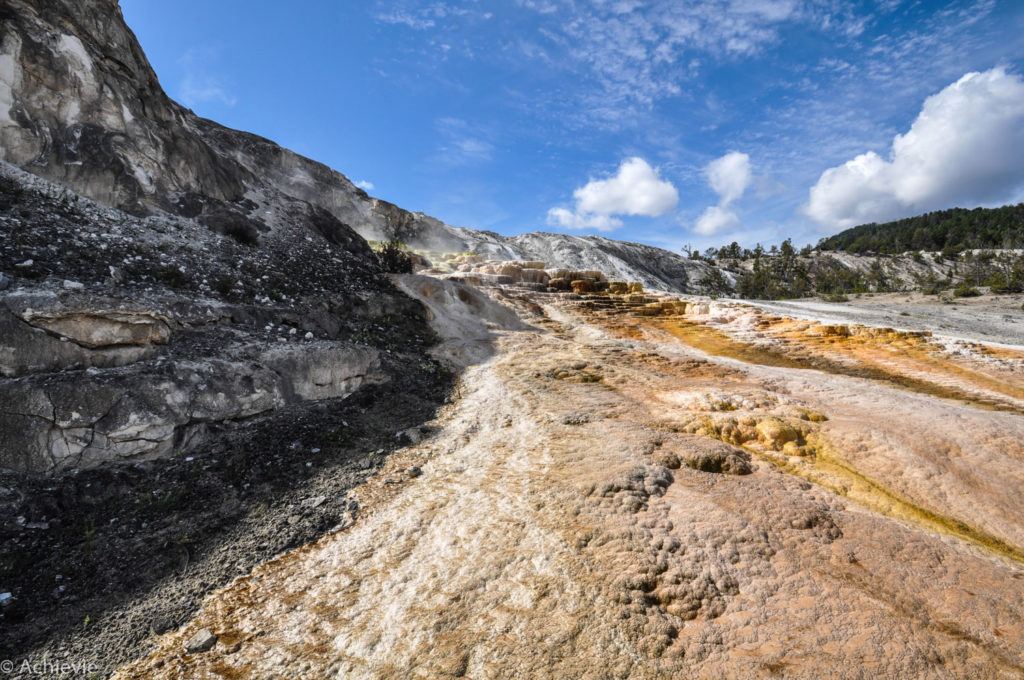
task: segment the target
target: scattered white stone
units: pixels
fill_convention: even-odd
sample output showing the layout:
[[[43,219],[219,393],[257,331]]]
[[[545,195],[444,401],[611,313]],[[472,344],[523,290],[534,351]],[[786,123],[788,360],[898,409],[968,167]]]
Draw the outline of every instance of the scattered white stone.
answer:
[[[69,280],[64,280],[62,285],[64,289],[71,290],[83,290],[85,287],[83,283],[75,281]]]
[[[22,268],[31,267],[34,263],[34,259],[28,259],[20,263],[15,264],[15,267]]]
[[[216,644],[218,639],[217,635],[213,633],[209,630],[204,628],[200,630],[185,643],[185,649],[186,653],[191,654],[200,653],[208,651]]]
[[[307,332],[304,337],[307,340],[311,340],[314,338],[314,334],[311,332]]]

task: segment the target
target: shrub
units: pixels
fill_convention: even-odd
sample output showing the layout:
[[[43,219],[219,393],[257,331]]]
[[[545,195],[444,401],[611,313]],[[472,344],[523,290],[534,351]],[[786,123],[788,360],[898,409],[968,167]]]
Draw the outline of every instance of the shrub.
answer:
[[[376,251],[378,261],[383,269],[388,272],[402,274],[407,273],[411,273],[413,269],[413,260],[409,253],[405,244],[399,241],[388,241],[381,244]]]
[[[1024,258],[1015,264],[1008,272],[998,270],[992,273],[985,282],[985,285],[989,286],[991,292],[999,294],[1014,293],[1019,293],[1024,292]]]
[[[725,294],[731,292],[731,287],[721,271],[716,267],[712,267],[706,275],[699,280],[698,285],[705,291],[710,294]]]
[[[981,291],[976,288],[965,283],[962,283],[954,289],[953,293],[954,297],[976,297],[982,295]]]
[[[226,226],[225,231],[226,235],[230,237],[240,244],[252,247],[259,245],[259,236],[256,230],[245,224],[236,223]]]

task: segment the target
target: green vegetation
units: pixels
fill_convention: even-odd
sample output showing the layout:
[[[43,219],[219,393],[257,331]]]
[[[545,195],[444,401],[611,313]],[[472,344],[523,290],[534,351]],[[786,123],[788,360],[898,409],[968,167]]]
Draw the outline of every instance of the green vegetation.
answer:
[[[413,272],[413,259],[406,244],[399,241],[371,241],[370,246],[374,251],[381,266],[386,272],[403,274]]]
[[[960,208],[938,211],[882,224],[872,223],[851,228],[819,242],[818,250],[841,250],[861,254],[895,254],[916,250],[941,251],[945,257],[970,249],[1007,249],[1024,247],[1024,203],[992,209],[978,208],[972,210]]]
[[[989,286],[992,293],[1019,293],[1024,292],[1024,255],[1013,261],[1006,257],[1002,263],[997,257],[997,263],[985,281],[985,285]]]
[[[731,293],[731,287],[720,269],[717,267],[710,269],[709,273],[704,276],[698,281],[698,285],[708,294],[714,296]]]
[[[954,289],[953,293],[954,297],[977,297],[983,294],[978,289],[965,283],[962,283]]]
[[[797,252],[790,239],[767,250],[759,244],[752,250],[740,246],[737,242],[700,252],[684,248],[684,252],[692,259],[709,262],[737,275],[735,294],[740,297],[758,299],[785,299],[816,295],[832,301],[844,301],[850,295],[917,289],[926,294],[939,295],[948,292],[957,297],[981,295],[984,287],[996,294],[1024,292],[1024,255],[1009,251],[1024,248],[1024,208],[1024,203],[995,209],[949,209],[884,224],[866,224],[820,241],[816,250],[807,245]],[[874,255],[867,268],[852,269],[828,253],[840,250],[865,255]],[[725,277],[714,271],[696,282],[705,292],[713,295],[727,293]],[[919,266],[918,273],[907,271],[906,262],[889,261],[892,254],[906,254]]]
[[[810,294],[813,287],[810,272],[806,263],[798,257],[790,239],[786,239],[779,248],[772,246],[767,256],[760,244],[752,251],[753,261],[751,271],[744,273],[737,284],[737,293],[744,298],[771,299],[796,298]]]

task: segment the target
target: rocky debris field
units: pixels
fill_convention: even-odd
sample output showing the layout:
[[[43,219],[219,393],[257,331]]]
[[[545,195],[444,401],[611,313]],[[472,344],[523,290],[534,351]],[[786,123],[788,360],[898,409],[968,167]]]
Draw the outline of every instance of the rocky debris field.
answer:
[[[159,213],[142,218],[103,206],[5,164],[0,170],[0,466],[0,617],[0,657],[14,659],[87,659],[108,670],[146,650],[155,633],[176,627],[194,611],[204,594],[271,557],[349,521],[359,511],[347,492],[367,477],[396,446],[419,436],[416,427],[429,418],[450,393],[451,372],[425,352],[436,340],[422,306],[399,291],[381,271],[367,245],[358,238],[329,238],[305,221],[305,212],[252,241],[243,234],[221,233],[201,221]]]
[[[111,0],[13,0],[0,9],[5,107],[0,133],[0,652],[21,677],[21,661],[67,662],[126,678],[320,677],[389,678],[927,677],[1024,678],[1024,357],[1014,315],[989,298],[942,307],[852,302],[840,311],[805,302],[762,307],[675,297],[649,290],[727,293],[754,264],[714,262],[602,237],[542,234],[508,237],[451,226],[369,196],[339,173],[264,139],[202,119],[169,98]],[[959,263],[927,253],[879,260],[838,254],[833,275],[860,272],[858,287],[953,286]],[[360,235],[440,251],[435,276],[386,277]]]
[[[0,223],[7,237],[0,244],[0,267],[6,282],[0,294],[0,331],[4,344],[0,366],[0,465],[32,473],[89,467],[113,460],[154,458],[198,444],[211,424],[256,416],[295,402],[346,396],[365,384],[387,379],[380,371],[383,354],[410,351],[419,355],[432,338],[420,306],[397,291],[379,269],[365,242],[343,248],[298,222],[267,237],[265,244],[240,242],[191,220],[162,215],[140,218],[99,205],[8,167],[0,181],[5,203],[0,209]]]
[[[1024,448],[1024,350],[965,344],[953,347],[924,333],[801,321],[734,304],[636,294],[549,293],[505,286],[488,291],[518,312],[529,328],[492,328],[496,354],[464,371],[453,404],[442,412],[426,437],[391,456],[383,469],[353,492],[361,510],[353,525],[262,565],[210,596],[190,623],[159,638],[157,652],[119,669],[122,678],[337,676],[357,678],[948,677],[1024,677]]]

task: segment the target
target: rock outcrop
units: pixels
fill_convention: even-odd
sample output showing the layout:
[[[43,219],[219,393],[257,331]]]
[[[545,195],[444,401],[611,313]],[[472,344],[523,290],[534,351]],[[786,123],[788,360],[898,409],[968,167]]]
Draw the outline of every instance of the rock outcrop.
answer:
[[[378,353],[370,348],[324,343],[291,347],[274,347],[252,357],[243,353],[235,360],[208,357],[148,362],[121,370],[43,374],[26,379],[0,382],[0,403],[6,404],[0,411],[0,466],[35,472],[53,472],[71,468],[81,469],[115,461],[146,459],[188,450],[202,440],[209,424],[235,421],[264,413],[296,401],[346,397],[368,382],[381,381]]]
[[[42,473],[184,453],[203,441],[206,432],[294,404],[346,397],[364,384],[382,381],[380,349],[398,347],[398,338],[419,340],[408,348],[420,357],[430,335],[423,308],[393,288],[353,224],[366,233],[426,232],[440,225],[369,197],[340,174],[256,136],[231,130],[199,117],[168,98],[113,0],[12,0],[0,9],[0,228],[0,467]]]
[[[380,271],[366,244],[352,232],[344,246],[300,222],[279,224],[261,246],[215,232],[196,220],[163,214],[142,218],[103,206],[4,164],[0,181],[5,206],[0,211],[0,270],[9,272],[0,300],[0,467],[42,474],[186,453],[204,442],[212,431],[292,405],[346,397],[365,385],[386,380],[380,357],[382,348],[396,346],[397,338],[415,339],[411,348],[420,357],[430,335],[422,306],[397,291]]]
[[[353,230],[367,239],[400,240],[421,249],[452,252],[475,251],[494,259],[541,260],[574,269],[598,269],[615,278],[641,281],[649,287],[679,292],[692,291],[711,266],[658,248],[597,237],[537,233],[507,238],[491,232],[452,227],[432,217],[369,196],[340,173],[257,136],[227,128],[202,118],[168,98],[114,0],[13,0],[5,6],[0,39],[0,158],[98,201],[140,215],[161,211],[197,220],[211,230],[256,244],[299,222],[336,245],[354,245]]]
[[[354,244],[353,225],[366,237],[412,239],[432,248],[455,249],[459,244],[449,228],[436,220],[372,198],[339,173],[255,135],[228,129],[203,118],[168,98],[130,29],[126,26],[116,0],[15,0],[5,4],[0,39],[0,158],[70,188],[97,201],[141,215],[158,210],[198,220],[212,230],[255,242],[299,220],[334,244]]]

